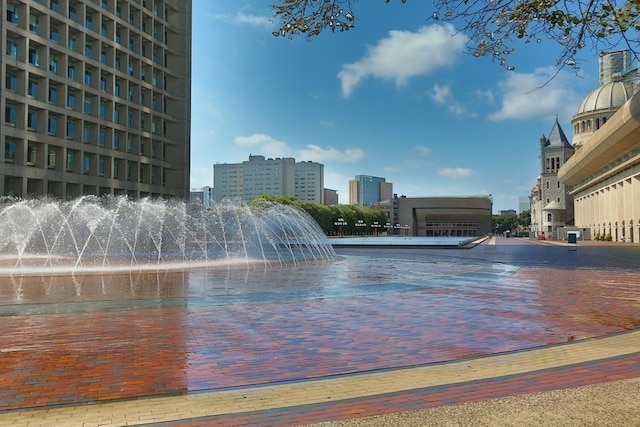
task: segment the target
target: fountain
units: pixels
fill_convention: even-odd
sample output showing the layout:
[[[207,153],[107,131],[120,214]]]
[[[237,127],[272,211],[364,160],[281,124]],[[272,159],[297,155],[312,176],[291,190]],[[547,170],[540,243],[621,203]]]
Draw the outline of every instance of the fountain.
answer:
[[[59,274],[81,274],[121,271],[167,270],[224,265],[263,265],[304,264],[331,261],[335,259],[335,252],[318,225],[306,212],[294,207],[264,202],[255,206],[229,201],[218,203],[212,208],[195,207],[181,202],[158,199],[131,200],[125,197],[104,197],[86,196],[69,202],[64,202],[45,199],[23,200],[8,198],[0,198],[0,275]]]

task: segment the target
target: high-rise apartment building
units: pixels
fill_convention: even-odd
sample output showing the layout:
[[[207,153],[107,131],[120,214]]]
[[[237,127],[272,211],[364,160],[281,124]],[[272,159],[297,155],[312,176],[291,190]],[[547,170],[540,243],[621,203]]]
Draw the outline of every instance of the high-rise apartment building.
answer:
[[[319,203],[323,203],[324,197],[324,165],[313,162],[296,162],[294,158],[267,158],[261,155],[250,155],[247,162],[228,164],[214,164],[214,200],[219,201],[226,198],[237,198],[247,201],[262,194],[293,196],[303,200]]]
[[[363,175],[356,175],[354,180],[349,180],[349,204],[353,205],[370,206],[381,201],[390,200],[393,196],[393,184],[386,182],[385,178]]]
[[[43,195],[66,199],[92,194],[189,198],[191,47],[191,0],[0,0],[3,11],[0,32],[2,38],[0,106],[4,112],[0,135],[0,195],[31,197]]]

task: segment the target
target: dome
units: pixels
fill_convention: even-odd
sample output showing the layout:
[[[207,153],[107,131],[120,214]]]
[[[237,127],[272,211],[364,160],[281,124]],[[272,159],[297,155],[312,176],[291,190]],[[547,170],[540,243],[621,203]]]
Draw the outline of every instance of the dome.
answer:
[[[607,109],[617,109],[620,107],[631,97],[632,93],[623,82],[618,81],[605,84],[592,91],[582,102],[578,109],[577,114],[587,113],[593,111]]]

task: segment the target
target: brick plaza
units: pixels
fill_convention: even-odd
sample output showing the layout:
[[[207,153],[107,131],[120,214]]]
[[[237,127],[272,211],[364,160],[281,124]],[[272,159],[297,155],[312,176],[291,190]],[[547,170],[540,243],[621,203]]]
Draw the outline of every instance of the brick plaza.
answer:
[[[292,425],[369,416],[640,377],[640,282],[639,245],[580,242],[575,252],[563,245],[502,238],[482,243],[472,249],[340,249],[337,262],[319,265],[247,269],[242,268],[75,277],[13,277],[0,279],[0,423],[4,425],[138,425],[156,423],[167,425]]]

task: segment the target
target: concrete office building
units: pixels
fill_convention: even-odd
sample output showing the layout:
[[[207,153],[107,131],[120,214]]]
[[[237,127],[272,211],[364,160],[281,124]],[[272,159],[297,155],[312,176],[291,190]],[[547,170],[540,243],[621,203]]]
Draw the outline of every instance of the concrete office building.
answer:
[[[0,106],[5,113],[0,129],[0,194],[21,197],[51,196],[62,199],[71,199],[84,195],[127,195],[135,198],[144,196],[180,198],[187,201],[189,197],[191,49],[191,0],[0,0],[3,10],[0,32],[2,38]]]
[[[393,184],[386,182],[385,178],[366,175],[357,175],[354,180],[349,180],[349,204],[352,205],[369,206],[385,200],[390,200],[393,196]]]
[[[300,199],[317,203],[323,203],[324,197],[324,165],[313,162],[296,162],[294,158],[267,158],[261,155],[250,155],[249,160],[239,163],[214,164],[214,186],[213,197],[215,201],[220,201],[226,198],[236,198],[248,201],[262,194],[292,196]]]

